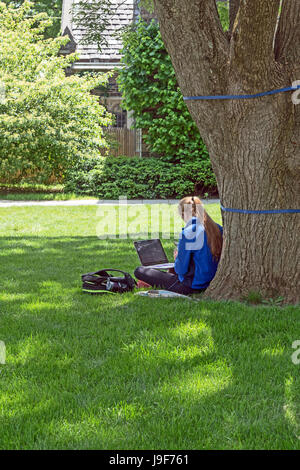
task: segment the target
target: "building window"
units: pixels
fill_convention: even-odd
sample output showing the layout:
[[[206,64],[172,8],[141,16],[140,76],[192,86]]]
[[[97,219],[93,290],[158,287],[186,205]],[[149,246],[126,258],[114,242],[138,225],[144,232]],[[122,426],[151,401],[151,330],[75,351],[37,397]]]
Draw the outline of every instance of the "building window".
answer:
[[[112,111],[113,116],[114,114],[115,120],[115,121],[112,127],[122,128],[126,127],[127,123],[127,112],[122,110],[118,112]]]
[[[127,126],[127,111],[123,110],[121,107],[121,100],[122,99],[118,98],[108,97],[110,98],[105,98],[104,101],[100,100],[104,105],[107,109],[109,113],[111,113],[114,117],[114,121],[112,126],[110,127],[117,128],[126,128]]]

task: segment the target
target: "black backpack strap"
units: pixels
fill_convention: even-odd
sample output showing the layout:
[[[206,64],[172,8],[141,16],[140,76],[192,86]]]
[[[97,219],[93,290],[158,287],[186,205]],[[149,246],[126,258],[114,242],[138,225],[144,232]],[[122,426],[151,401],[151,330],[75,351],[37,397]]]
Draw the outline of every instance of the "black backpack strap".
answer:
[[[127,273],[121,270],[107,268],[102,270],[101,270],[94,273],[94,274],[102,276],[106,276],[105,275],[109,276],[109,273],[108,275],[107,271],[111,272],[115,272],[122,273],[124,276],[129,273]]]
[[[84,274],[81,276],[83,283],[83,290],[87,292],[92,292],[96,291],[101,292],[114,290],[115,291],[123,292],[131,290],[136,286],[136,282],[132,276],[128,273],[121,270],[115,269],[106,268],[98,271]],[[120,277],[110,275],[110,273],[120,273],[124,276]]]
[[[81,277],[83,281],[88,277],[95,277],[93,278],[100,277],[109,277],[108,273],[104,270],[102,270],[100,271],[87,273],[82,275]]]
[[[104,279],[109,278],[113,281],[118,282],[122,281],[125,279],[127,280],[132,278],[129,273],[125,272],[121,270],[114,269],[110,269],[108,268],[109,269],[104,269],[99,271],[85,274],[82,275],[82,281],[92,281],[97,282],[97,277],[99,278],[99,282],[100,282]],[[122,273],[124,277],[119,277],[111,276],[109,275],[108,271],[111,272]]]

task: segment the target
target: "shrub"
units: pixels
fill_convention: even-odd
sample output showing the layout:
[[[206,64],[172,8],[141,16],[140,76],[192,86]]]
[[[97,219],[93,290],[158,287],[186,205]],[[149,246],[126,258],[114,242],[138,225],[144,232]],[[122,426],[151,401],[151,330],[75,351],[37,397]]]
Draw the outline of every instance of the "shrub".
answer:
[[[80,158],[74,166],[67,171],[65,179],[65,191],[85,195],[91,195],[104,199],[116,199],[120,196],[125,196],[129,199],[134,198],[159,198],[163,199],[183,196],[189,194],[215,190],[216,182],[209,161],[205,160],[187,161],[179,165],[175,165],[167,161],[155,158],[123,157],[110,158],[105,156],[98,158]]]
[[[61,20],[62,6],[63,0],[34,0],[32,7],[33,9],[30,13],[42,12],[46,12],[53,20],[52,24],[44,31],[44,36],[48,38],[50,37],[54,37],[58,36],[61,28]],[[10,5],[8,4],[19,6],[23,4],[25,0],[2,0],[6,5]]]
[[[46,13],[32,15],[31,10],[33,3],[25,1],[20,8],[7,7],[4,3],[0,3],[0,96],[0,146],[1,157],[0,164],[0,179],[8,183],[18,182],[29,176],[33,182],[47,182],[50,176],[61,177],[66,167],[70,166],[79,156],[90,155],[99,155],[99,149],[107,146],[103,129],[111,123],[111,117],[99,103],[96,96],[91,95],[91,90],[107,81],[108,76],[99,74],[95,76],[88,74],[81,77],[77,75],[65,76],[65,70],[75,59],[75,54],[64,58],[58,55],[61,46],[67,42],[69,38],[44,39],[43,32],[52,23]]]

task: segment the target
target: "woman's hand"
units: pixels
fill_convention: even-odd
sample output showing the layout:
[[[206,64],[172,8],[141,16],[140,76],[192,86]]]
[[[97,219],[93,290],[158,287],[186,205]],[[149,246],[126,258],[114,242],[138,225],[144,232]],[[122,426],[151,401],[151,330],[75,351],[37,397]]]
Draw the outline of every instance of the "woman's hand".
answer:
[[[175,261],[178,254],[178,250],[176,249],[174,249],[174,259]]]

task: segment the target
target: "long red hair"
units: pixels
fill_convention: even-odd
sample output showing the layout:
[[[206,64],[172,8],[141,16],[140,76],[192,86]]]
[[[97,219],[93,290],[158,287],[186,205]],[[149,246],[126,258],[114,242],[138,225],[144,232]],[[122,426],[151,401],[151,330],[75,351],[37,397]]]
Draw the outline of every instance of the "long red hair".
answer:
[[[179,203],[179,214],[187,223],[187,219],[193,217],[197,217],[204,226],[205,231],[207,236],[207,241],[212,255],[215,260],[219,260],[221,255],[222,247],[223,242],[222,235],[218,226],[207,213],[200,199],[196,196],[192,196],[181,199]]]

